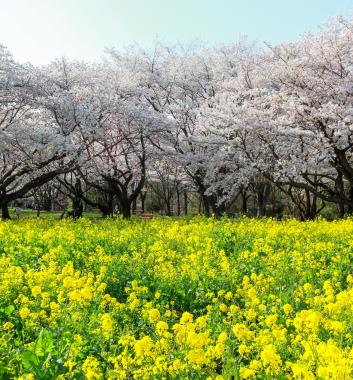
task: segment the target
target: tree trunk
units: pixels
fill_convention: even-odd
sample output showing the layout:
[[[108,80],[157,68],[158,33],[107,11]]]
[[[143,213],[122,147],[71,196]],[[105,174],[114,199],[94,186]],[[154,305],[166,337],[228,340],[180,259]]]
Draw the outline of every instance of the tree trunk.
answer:
[[[273,189],[272,194],[272,216],[274,217],[278,216],[276,214],[276,193],[275,189]]]
[[[248,200],[248,196],[246,192],[247,191],[241,191],[242,205],[242,212],[245,214],[247,214],[248,210],[248,204],[247,206]]]
[[[340,203],[338,203],[338,211],[341,219],[342,218],[343,218],[345,214],[345,209],[344,204]]]
[[[353,201],[353,183],[350,183],[349,192],[348,196],[350,201]],[[353,206],[351,205],[349,205],[347,209],[347,213],[350,215],[352,215],[353,213]]]
[[[62,212],[59,219],[62,220],[64,217],[66,213],[66,209],[65,207],[62,211]]]
[[[181,207],[180,196],[180,192],[178,186],[176,188],[177,204],[177,216],[180,216],[181,212]]]
[[[2,216],[2,220],[9,220],[11,219],[8,207],[8,204],[4,202],[1,203]]]
[[[217,205],[215,200],[212,200],[211,203],[212,210],[216,218],[219,218],[224,214],[226,210],[224,204],[218,205]]]
[[[256,190],[257,210],[257,216],[260,217],[266,216],[266,206],[268,199],[269,196],[271,192],[271,188],[269,184],[267,183],[259,183],[257,186]]]
[[[342,173],[339,172],[337,177],[335,185],[337,193],[342,197],[344,196],[344,186],[343,177]],[[340,217],[343,218],[345,214],[345,205],[342,203],[338,203],[338,209]]]
[[[145,192],[146,193],[141,193],[141,205],[142,213],[146,212],[145,211],[145,201],[147,193]]]
[[[132,206],[133,211],[135,211],[137,208],[137,197],[133,199]]]
[[[112,216],[114,211],[114,203],[113,205],[114,198],[111,194],[107,194],[109,195],[104,199],[103,198],[97,202],[97,205],[101,212],[102,212],[104,218],[105,217]],[[121,211],[120,202],[118,204],[119,211]]]
[[[262,217],[265,216],[265,212],[266,206],[265,208],[264,194],[262,189],[260,189],[257,194],[257,215],[258,217]]]
[[[202,196],[200,196],[198,204],[198,214],[201,214],[203,202],[202,201]]]
[[[317,196],[315,195],[312,196],[310,211],[310,215],[309,216],[311,220],[314,220],[316,217],[318,213],[317,206]],[[309,195],[310,197],[310,194]]]
[[[202,200],[204,213],[206,216],[210,216],[210,205],[208,197],[203,194],[200,196],[202,196]]]
[[[185,189],[184,194],[184,214],[187,215],[188,213],[188,199],[187,192]]]
[[[46,197],[44,197],[44,205],[43,209],[48,212],[50,212],[52,209],[52,200],[50,196],[49,195]]]
[[[124,219],[129,219],[131,216],[131,208],[129,203],[128,202],[126,203],[121,203],[121,211]]]
[[[172,216],[172,211],[171,202],[169,199],[165,201],[166,212],[167,216]]]

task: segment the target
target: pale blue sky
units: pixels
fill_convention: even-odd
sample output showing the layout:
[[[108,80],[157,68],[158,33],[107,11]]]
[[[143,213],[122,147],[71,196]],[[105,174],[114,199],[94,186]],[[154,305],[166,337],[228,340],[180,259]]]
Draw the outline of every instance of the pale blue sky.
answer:
[[[56,57],[65,56],[72,58],[91,60],[99,60],[104,53],[104,48],[113,46],[120,48],[136,42],[148,49],[156,39],[171,43],[181,42],[186,43],[199,39],[211,44],[222,42],[227,43],[237,39],[244,34],[252,40],[275,42],[294,40],[307,31],[313,31],[330,17],[338,15],[348,16],[353,14],[353,0],[347,0],[0,0],[0,42],[8,47],[18,60],[36,63],[46,63]]]

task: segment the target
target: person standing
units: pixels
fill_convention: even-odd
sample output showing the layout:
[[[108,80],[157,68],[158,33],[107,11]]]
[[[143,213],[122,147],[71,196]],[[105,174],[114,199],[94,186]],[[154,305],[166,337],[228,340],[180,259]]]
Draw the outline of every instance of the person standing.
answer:
[[[20,219],[20,217],[22,209],[18,206],[16,206],[15,211],[15,212],[17,219]]]

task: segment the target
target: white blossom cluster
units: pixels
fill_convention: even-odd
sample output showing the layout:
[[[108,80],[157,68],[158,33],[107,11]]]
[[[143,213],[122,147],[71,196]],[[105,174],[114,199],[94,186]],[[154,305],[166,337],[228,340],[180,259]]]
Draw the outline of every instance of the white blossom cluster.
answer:
[[[242,40],[230,45],[211,48],[156,45],[153,52],[134,47],[123,52],[110,49],[103,64],[58,60],[46,66],[18,65],[5,47],[0,46],[0,204],[5,204],[25,195],[31,190],[65,173],[74,172],[95,188],[117,197],[127,208],[141,191],[149,175],[156,178],[160,172],[172,174],[186,187],[199,193],[205,203],[215,211],[232,200],[241,189],[256,181],[269,182],[284,191],[294,188],[306,191],[326,201],[353,208],[353,19],[329,21],[319,34],[307,34],[297,42],[263,47]]]

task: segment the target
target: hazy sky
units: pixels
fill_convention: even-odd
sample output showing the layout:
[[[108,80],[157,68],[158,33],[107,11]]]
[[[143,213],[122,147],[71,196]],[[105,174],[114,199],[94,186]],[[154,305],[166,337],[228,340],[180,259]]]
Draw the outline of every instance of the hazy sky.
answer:
[[[104,48],[114,46],[119,48],[130,45],[136,42],[147,48],[157,39],[167,42],[189,42],[198,39],[214,44],[218,42],[229,42],[245,34],[252,40],[276,42],[294,40],[307,31],[313,31],[330,17],[338,15],[348,16],[353,14],[353,0],[347,0],[0,0],[0,43],[6,45],[18,60],[36,63],[46,63],[56,57],[64,56],[90,60],[99,60],[104,53]]]

